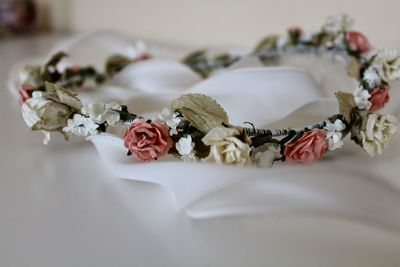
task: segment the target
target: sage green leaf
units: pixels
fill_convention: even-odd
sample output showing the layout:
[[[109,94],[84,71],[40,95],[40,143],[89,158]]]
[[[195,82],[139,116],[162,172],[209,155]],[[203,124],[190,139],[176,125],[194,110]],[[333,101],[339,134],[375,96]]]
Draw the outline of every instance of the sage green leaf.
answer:
[[[68,90],[53,83],[45,82],[46,97],[52,100],[63,104],[79,112],[81,110],[82,106],[82,105],[81,101],[77,98],[75,94]]]
[[[350,58],[347,63],[347,73],[349,76],[359,80],[360,78],[360,70],[361,66],[358,60],[354,57],[350,57]]]
[[[368,116],[372,113],[366,110],[359,110],[357,113],[359,118],[360,118],[361,121],[360,128],[362,131],[366,131],[368,120]]]
[[[257,45],[254,50],[254,52],[261,52],[263,51],[272,49],[276,47],[277,41],[279,37],[278,35],[270,35],[261,40]]]
[[[33,125],[32,130],[37,130],[54,131],[58,130],[67,125],[68,120],[72,114],[71,109],[64,105],[56,102],[49,102],[40,109],[36,111],[38,116],[40,117],[40,121]]]
[[[52,56],[48,62],[46,63],[45,68],[49,67],[50,66],[55,67],[63,58],[68,56],[68,54],[65,54],[67,53],[60,51],[62,52],[59,52]]]
[[[41,68],[40,66],[36,66],[28,65],[29,66],[25,66],[24,70],[27,76],[27,78],[22,82],[27,83],[36,86],[38,86],[42,84],[41,72]]]
[[[212,129],[224,123],[227,124],[229,122],[227,113],[225,111],[215,100],[208,96],[201,94],[188,94],[180,97],[174,100],[171,104],[172,109],[181,113],[185,119],[189,121],[193,126],[202,132],[205,133],[209,132]]]
[[[365,131],[366,129],[367,124],[368,120],[368,116],[371,112],[364,110],[356,110],[358,111],[353,113],[353,118],[350,131],[351,133],[351,139],[357,144],[361,146],[362,146],[362,140],[361,131]]]
[[[196,63],[200,61],[206,60],[206,55],[207,51],[205,50],[197,50],[189,54],[182,59],[182,62],[185,64],[191,65],[192,63]]]
[[[105,65],[107,75],[112,76],[119,72],[128,65],[132,63],[132,60],[129,58],[125,56],[121,55],[114,55],[107,59],[106,66]]]
[[[50,58],[50,60],[45,64],[42,75],[42,79],[45,81],[54,82],[58,81],[61,77],[61,74],[56,71],[51,72],[50,70],[51,68],[55,69],[57,65],[63,58],[68,56],[69,55],[64,52],[58,52]]]
[[[191,53],[182,59],[182,63],[188,66],[189,67],[204,78],[207,78],[212,71],[213,69],[210,65],[207,58],[207,51],[205,50],[198,50]]]
[[[68,68],[62,73],[61,80],[58,84],[65,88],[76,88],[82,86],[86,80],[92,79],[96,81],[96,83],[100,83],[104,82],[105,78],[103,74],[98,73],[95,68],[91,66],[86,66],[88,67],[82,67],[77,70],[72,68]]]
[[[314,34],[311,38],[310,43],[313,45],[318,46],[322,45],[325,46],[328,44],[333,44],[334,39],[335,37],[336,36],[331,33],[325,32],[319,32],[321,33]]]
[[[355,105],[354,97],[352,94],[343,92],[336,92],[335,95],[338,101],[339,105],[339,111],[345,120],[349,123],[351,120],[351,115],[354,109]]]

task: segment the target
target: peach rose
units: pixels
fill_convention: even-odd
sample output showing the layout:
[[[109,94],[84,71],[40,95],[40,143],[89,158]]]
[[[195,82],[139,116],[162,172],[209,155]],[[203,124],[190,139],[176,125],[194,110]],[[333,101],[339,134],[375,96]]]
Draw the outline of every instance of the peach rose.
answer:
[[[135,63],[146,60],[150,59],[153,57],[149,54],[145,53],[143,53],[132,59],[132,63]]]
[[[81,70],[81,66],[76,64],[71,66],[68,68],[69,70],[75,72],[79,72]]]
[[[370,45],[368,40],[366,36],[359,32],[353,31],[349,31],[351,32],[347,32],[345,36],[349,50],[353,52],[365,53],[369,51],[370,49]]]
[[[124,146],[129,149],[130,152],[139,159],[145,161],[150,161],[167,154],[169,150],[172,146],[173,142],[168,133],[169,129],[167,125],[159,123],[153,122],[149,122],[142,119],[138,119],[133,121],[133,122],[126,131],[124,135]]]
[[[321,129],[315,129],[310,131],[304,132],[302,136],[299,139],[292,143],[287,144],[284,150],[284,156],[286,157],[286,161],[291,162],[297,162],[307,164],[321,157],[328,147],[328,142],[326,138],[326,131]]]
[[[372,104],[371,109],[370,107],[369,111],[373,112],[380,109],[384,107],[384,105],[388,102],[390,98],[389,93],[389,86],[385,86],[381,87],[378,87],[373,89],[371,93],[371,96],[369,100]]]
[[[27,100],[30,98],[31,98],[31,96],[28,92],[28,90],[34,89],[34,86],[28,83],[23,83],[19,88],[19,96],[20,94],[19,103],[21,106]]]

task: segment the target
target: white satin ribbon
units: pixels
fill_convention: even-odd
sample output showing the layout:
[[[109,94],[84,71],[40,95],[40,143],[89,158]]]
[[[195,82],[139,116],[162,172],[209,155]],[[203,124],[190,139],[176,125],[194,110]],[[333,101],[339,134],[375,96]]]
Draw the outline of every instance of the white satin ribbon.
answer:
[[[283,118],[297,109],[310,103],[314,102],[320,98],[318,91],[314,82],[306,73],[300,70],[291,68],[254,68],[221,73],[195,85],[187,90],[182,90],[179,94],[191,92],[202,93],[214,97],[227,111],[231,118],[231,123],[242,123],[249,120],[257,125],[265,126]],[[196,164],[188,168],[180,162],[155,162],[159,165],[156,169],[154,164],[144,164],[132,158],[126,159],[126,150],[122,145],[122,139],[108,135],[88,137],[96,146],[101,156],[116,176],[131,179],[142,179],[146,181],[158,183],[165,186],[173,193],[178,210],[182,209],[197,199],[224,186],[235,183],[249,175],[251,170],[259,170],[256,168],[249,168],[243,173],[242,169],[211,165],[207,164]],[[173,94],[156,96],[161,100],[148,107],[151,103],[147,101],[146,108],[160,111],[164,105],[168,105]],[[150,102],[155,95],[151,92],[150,94],[140,93],[130,99],[129,104],[135,108],[147,98]],[[193,172],[193,168],[199,168],[199,171]],[[151,64],[159,64],[156,60]],[[114,153],[109,151],[119,151]]]

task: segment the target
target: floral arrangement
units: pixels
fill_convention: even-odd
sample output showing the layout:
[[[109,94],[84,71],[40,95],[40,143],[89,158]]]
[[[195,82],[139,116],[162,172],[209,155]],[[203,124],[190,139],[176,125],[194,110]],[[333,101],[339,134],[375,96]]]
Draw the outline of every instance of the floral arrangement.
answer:
[[[124,135],[124,145],[127,150],[127,155],[146,162],[171,154],[185,161],[211,161],[224,164],[239,165],[255,164],[261,166],[270,166],[277,161],[308,163],[315,161],[329,152],[342,147],[344,137],[348,135],[371,156],[381,154],[397,131],[397,122],[394,116],[375,113],[389,101],[389,81],[400,78],[400,51],[395,49],[373,50],[367,38],[362,33],[351,30],[353,22],[348,16],[343,15],[338,17],[331,17],[316,31],[306,33],[301,27],[291,27],[284,36],[269,36],[262,40],[249,55],[231,55],[227,53],[210,58],[205,50],[193,52],[181,61],[205,78],[217,70],[227,67],[244,57],[255,56],[266,64],[275,57],[290,50],[311,53],[333,53],[346,58],[348,75],[359,82],[353,93],[337,92],[336,97],[339,104],[339,112],[323,121],[297,129],[257,129],[253,127],[243,127],[230,124],[227,112],[213,99],[203,94],[187,94],[175,99],[168,108],[164,108],[156,119],[150,120],[129,111],[127,107],[114,102],[110,103],[92,103],[83,105],[77,95],[77,91],[95,87],[120,71],[126,66],[152,57],[145,53],[133,59],[118,55],[112,56],[107,61],[104,75],[91,67],[71,66],[60,70],[60,61],[67,55],[61,52],[57,54],[44,66],[27,66],[22,79],[19,91],[23,118],[28,126],[33,130],[43,131],[45,135],[44,144],[50,140],[50,132],[60,132],[67,140],[71,135],[86,136],[106,132],[108,128],[118,124],[128,125]]]

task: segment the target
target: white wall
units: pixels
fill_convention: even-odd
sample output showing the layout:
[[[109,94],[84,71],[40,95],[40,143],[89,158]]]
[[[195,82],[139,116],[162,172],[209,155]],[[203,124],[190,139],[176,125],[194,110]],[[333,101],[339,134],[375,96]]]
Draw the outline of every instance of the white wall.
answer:
[[[68,30],[70,25],[69,20],[70,16],[70,12],[69,7],[70,1],[66,0],[36,0],[38,7],[38,23],[40,28],[48,29],[51,28],[60,31]]]
[[[400,20],[398,15],[400,11],[400,0],[363,1],[355,0],[305,0],[301,1],[285,0],[56,0],[69,2],[64,9],[69,12],[64,22],[59,23],[74,31],[86,31],[98,29],[113,29],[134,36],[175,43],[183,43],[199,46],[207,44],[236,44],[248,46],[254,45],[260,38],[269,33],[277,33],[282,32],[289,26],[299,24],[306,28],[310,28],[320,25],[327,15],[334,14],[348,13],[355,19],[357,29],[367,34],[373,44],[379,47],[400,47]]]

